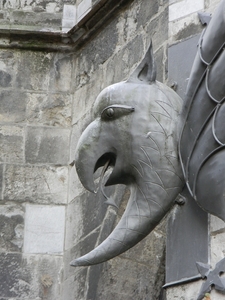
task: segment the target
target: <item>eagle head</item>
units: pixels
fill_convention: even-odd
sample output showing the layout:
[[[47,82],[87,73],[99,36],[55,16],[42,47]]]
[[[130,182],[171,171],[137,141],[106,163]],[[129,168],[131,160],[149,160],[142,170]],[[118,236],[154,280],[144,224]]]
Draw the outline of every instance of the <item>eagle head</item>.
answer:
[[[111,173],[107,175],[106,185],[124,184],[130,188],[130,198],[123,216],[113,231],[103,243],[87,254],[71,262],[71,266],[85,266],[100,263],[119,255],[136,244],[152,231],[172,206],[183,185],[182,172],[178,161],[177,148],[179,115],[182,103],[178,95],[168,87],[156,81],[155,65],[151,45],[145,57],[127,81],[114,84],[104,89],[98,96],[94,105],[94,121],[85,129],[78,142],[75,157],[76,169],[81,182],[86,189],[92,192],[96,190],[93,175],[98,168],[103,167],[103,174],[110,166]]]

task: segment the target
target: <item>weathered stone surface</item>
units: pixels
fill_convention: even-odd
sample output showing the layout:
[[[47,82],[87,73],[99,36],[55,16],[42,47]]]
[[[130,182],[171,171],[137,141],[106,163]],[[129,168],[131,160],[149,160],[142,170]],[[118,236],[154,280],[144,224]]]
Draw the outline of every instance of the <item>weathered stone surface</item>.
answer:
[[[69,144],[70,130],[66,129],[60,129],[44,127],[27,127],[25,149],[25,158],[26,162],[31,163],[53,163],[59,165],[64,165],[68,164],[69,156]]]
[[[18,289],[19,280],[19,276],[21,271],[21,264],[22,258],[21,254],[17,253],[0,253],[0,285],[1,297],[8,298],[12,297],[17,297],[18,295],[17,290],[15,287],[16,285]],[[26,288],[24,292],[24,285],[23,285],[20,290],[22,294],[26,293]]]
[[[2,191],[3,193],[3,177],[4,165],[2,164],[0,164],[0,200],[4,199],[3,198]]]
[[[21,55],[20,60],[18,63],[17,84],[18,88],[29,90],[35,90],[33,91],[41,90],[45,91],[48,89],[50,77],[50,72],[52,64],[53,55],[49,53],[35,52],[31,52],[27,51]],[[23,79],[26,78],[26,80]]]
[[[50,299],[61,300],[59,283],[62,273],[62,258],[49,256],[27,256],[16,253],[6,253],[8,254],[0,253],[0,289],[1,299],[31,300]]]
[[[73,67],[75,67],[73,64],[72,55],[66,54],[68,55],[62,54],[56,54],[48,71],[50,75],[49,82],[49,89],[52,91],[70,92],[72,80],[72,71]]]
[[[11,84],[12,78],[10,74],[4,71],[0,70],[0,86],[4,88],[4,87],[8,87],[12,85]]]
[[[65,216],[65,206],[33,205],[26,204],[26,209],[25,226],[24,233],[24,253],[46,253],[62,255],[63,251],[64,234]]]
[[[66,203],[67,199],[67,193],[68,171],[66,167],[41,166],[23,165],[25,166],[15,165],[7,165],[5,172],[5,187],[3,196],[5,200],[25,202],[24,201],[39,203],[51,204],[49,203],[61,204]]]
[[[77,14],[78,22],[91,10],[92,6],[92,0],[85,0],[81,1],[78,5],[77,10]]]
[[[23,25],[36,26],[38,25],[44,27],[48,27],[46,26],[58,28],[62,25],[61,24],[62,13],[56,13],[52,14],[47,12],[44,12],[40,6],[36,6],[33,10],[35,11],[30,11],[14,10],[12,13],[12,17],[14,21],[14,24]],[[38,9],[41,14],[38,14]]]
[[[97,240],[100,232],[100,227],[98,227],[82,239],[79,240],[79,242],[64,253],[64,280],[66,280],[72,276],[74,276],[74,273],[76,273],[76,268],[70,266],[70,262],[76,258],[87,253],[93,249],[96,245]]]
[[[27,93],[26,95],[28,100],[27,107],[26,115],[27,121],[31,124],[36,125],[41,124],[51,126],[56,126],[69,127],[71,124],[71,106],[72,98],[69,94],[53,93],[46,94],[38,93]]]
[[[26,106],[26,96],[23,92],[19,91],[15,91],[1,90],[0,95],[0,122],[9,123],[15,123],[22,122],[25,120]]]
[[[180,1],[177,3],[171,4],[169,7],[169,21],[173,21],[177,19],[181,18],[185,16],[193,13],[200,10],[204,9],[204,0],[200,0],[197,2],[194,0],[182,0],[184,1]]]
[[[23,127],[15,126],[0,126],[0,160],[1,162],[14,163],[23,163],[24,161],[24,132]]]
[[[145,1],[140,2],[140,8],[138,11],[137,17],[138,27],[142,26],[147,23],[148,23],[151,18],[158,12],[159,7],[159,3],[160,1],[156,0],[158,1],[153,1],[149,2]]]
[[[23,242],[24,230],[24,212],[22,207],[10,205],[4,206],[6,205],[0,205],[0,252],[12,252],[16,251],[18,252],[22,251]]]
[[[67,279],[65,281],[63,285],[63,290],[62,299],[70,300],[79,299],[87,299],[85,298],[86,292],[86,288],[85,284],[86,282],[86,278],[88,270],[87,268],[80,268],[76,270],[73,269],[72,275]]]
[[[184,39],[190,37],[191,35],[195,35],[202,32],[203,28],[198,16],[197,13],[196,14],[192,14],[185,17],[177,20],[173,22],[169,22],[169,40],[172,44],[176,41]]]
[[[163,282],[157,282],[158,278],[154,276],[150,267],[148,266],[140,264],[138,262],[130,260],[121,260],[121,258],[116,258],[104,264],[103,268],[98,285],[97,291],[95,297],[100,300],[109,299],[109,300],[118,299],[124,300],[131,299],[148,299],[152,300],[159,299],[160,291],[157,285]]]
[[[80,52],[79,59],[76,66],[77,70],[76,75],[76,88],[80,87],[89,82],[90,78],[93,76],[93,72],[108,59],[112,56],[116,48],[118,39],[118,31],[115,29],[116,25],[116,20],[115,20],[105,27],[104,31],[100,32],[97,39],[96,39],[95,43],[90,43]]]
[[[96,91],[96,95],[92,92],[95,90],[95,85],[94,81],[92,81],[77,90],[74,95],[73,102],[72,120],[72,124],[74,124],[78,122],[84,115],[89,114],[90,116],[91,108],[95,100],[97,96],[95,96],[101,91]],[[78,132],[78,130],[74,129]],[[80,136],[80,131],[79,134]]]

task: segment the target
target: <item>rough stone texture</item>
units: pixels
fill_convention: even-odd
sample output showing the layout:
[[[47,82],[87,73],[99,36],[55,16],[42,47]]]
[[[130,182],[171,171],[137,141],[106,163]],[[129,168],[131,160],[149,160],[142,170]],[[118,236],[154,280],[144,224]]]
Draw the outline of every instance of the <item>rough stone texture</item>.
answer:
[[[0,230],[1,234],[0,239],[0,252],[21,252],[22,250],[23,245],[24,229],[24,211],[23,207],[19,206],[11,205],[0,205]]]
[[[106,193],[117,195],[116,201],[120,207],[117,218],[115,209],[104,205],[104,198],[100,193],[96,196],[84,191],[78,179],[73,165],[74,153],[79,136],[92,119],[92,107],[97,96],[104,87],[127,78],[141,60],[152,38],[158,73],[157,80],[168,82],[167,53],[168,45],[182,41],[201,31],[202,27],[196,13],[187,15],[184,9],[177,12],[186,14],[177,16],[169,22],[169,4],[178,5],[187,1],[165,0],[128,1],[113,14],[111,19],[106,19],[93,37],[71,52],[59,52],[55,46],[56,52],[0,49],[0,200],[0,300],[48,300],[139,299],[162,300],[161,288],[164,283],[165,243],[165,223],[161,224],[144,240],[137,246],[121,256],[101,265],[87,268],[71,268],[69,262],[73,259],[91,250],[108,236],[122,214],[130,194],[124,187],[106,189]],[[47,30],[60,31],[64,4],[75,6],[78,14],[78,4],[84,15],[89,10],[91,1],[87,0],[71,1],[21,1],[7,0],[0,4],[0,26],[17,26],[19,30]],[[216,262],[218,257],[224,256],[224,226],[214,219],[212,226],[212,244],[218,251],[212,250],[212,263]],[[198,293],[201,282],[195,284],[167,290],[167,300],[180,299],[191,300]],[[54,215],[55,208],[60,210],[58,229],[61,235],[54,245],[55,234]],[[52,246],[48,249],[31,244],[35,235],[45,244]],[[205,0],[205,9],[211,12],[219,0]],[[86,27],[90,30],[96,25],[95,18],[88,20]],[[86,28],[81,28],[73,36],[74,41],[85,32]],[[6,46],[4,36],[0,36],[1,48]],[[45,212],[39,219],[37,211],[40,207]],[[194,7],[195,3],[191,0],[191,11],[197,11],[199,7]],[[28,41],[27,47],[37,47],[32,42]],[[100,0],[93,0],[92,5],[98,5]],[[97,185],[99,174],[94,178]],[[104,11],[97,16],[103,17]],[[48,255],[42,252],[53,252]],[[48,233],[51,238],[47,241]]]
[[[26,215],[24,233],[24,253],[40,253],[63,254],[64,229],[65,219],[65,207],[61,206],[33,205],[26,204]]]
[[[60,293],[60,283],[62,268],[62,258],[45,255],[46,256],[25,256],[19,253],[5,253],[7,254],[0,253],[0,283],[1,299],[26,300],[54,299],[61,300]]]
[[[51,203],[60,204],[65,204],[67,200],[66,196],[67,190],[67,183],[68,171],[66,167],[41,166],[29,165],[22,166],[18,165],[6,165],[5,176],[4,199],[10,201],[17,201],[22,202],[26,201],[38,203],[43,203],[47,204]]]
[[[68,129],[56,129],[52,130],[52,128],[27,127],[26,137],[25,152],[25,161],[28,163],[51,163],[60,165],[64,165],[68,163],[69,155],[69,149],[64,145],[68,145],[70,132]]]

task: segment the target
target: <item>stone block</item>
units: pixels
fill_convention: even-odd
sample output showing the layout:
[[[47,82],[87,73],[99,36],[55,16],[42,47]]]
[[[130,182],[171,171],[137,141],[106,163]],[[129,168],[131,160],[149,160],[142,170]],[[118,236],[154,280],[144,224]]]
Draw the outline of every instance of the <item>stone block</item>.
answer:
[[[225,226],[224,221],[223,221],[217,217],[212,215],[210,215],[210,226],[211,234],[214,235],[219,233],[223,233],[221,232],[225,231]]]
[[[3,199],[11,201],[17,201],[22,202],[27,201],[44,204],[48,204],[52,203],[59,204],[63,204],[67,202],[67,193],[68,171],[67,167],[40,166],[24,165],[26,166],[16,165],[7,165],[5,172],[5,185]]]
[[[70,20],[74,20],[75,22],[76,18],[76,7],[77,6],[73,5],[64,4],[63,9],[63,19]]]
[[[70,300],[79,299],[85,299],[86,291],[85,287],[86,279],[88,268],[84,268],[74,269],[73,267],[73,271],[70,273],[74,273],[68,279],[64,281],[63,286],[63,292],[62,299]]]
[[[20,88],[35,91],[40,90],[44,91],[48,90],[50,77],[50,71],[53,65],[53,53],[37,52],[25,51],[21,56],[18,62],[18,71],[16,81],[16,85]],[[26,78],[26,80],[23,79]]]
[[[92,0],[82,0],[79,4],[77,10],[77,20],[78,22],[91,10],[92,6]]]
[[[83,118],[85,114],[91,114],[91,110],[94,102],[100,92],[101,91],[96,91],[96,94],[95,91],[95,85],[93,82],[89,82],[89,83],[83,86],[75,92],[73,99],[72,116],[72,124],[76,124],[79,119]],[[90,120],[91,122],[91,117]]]
[[[72,55],[68,54],[61,54],[59,53],[54,56],[54,58],[52,62],[51,68],[49,68],[48,72],[50,75],[49,86],[49,90],[53,92],[71,92],[72,77],[72,73],[73,67],[74,69]]]
[[[164,274],[155,269],[152,272],[152,266],[150,267],[144,264],[140,264],[134,260],[124,259],[117,257],[105,263],[99,276],[97,287],[93,287],[90,281],[90,285],[87,285],[88,290],[87,291],[90,300],[91,293],[94,299],[103,300],[107,299],[109,300],[118,299],[122,300],[133,299],[160,299],[161,288],[164,281]],[[176,298],[170,298],[171,300]],[[182,298],[178,298],[179,300]]]
[[[157,80],[161,82],[165,81],[164,80],[164,73],[165,69],[164,60],[165,59],[164,54],[164,47],[160,47],[162,48],[158,49],[154,55],[157,67]]]
[[[8,73],[2,70],[0,70],[0,87],[6,88],[4,87],[9,87],[11,86],[12,76]]]
[[[149,44],[150,39],[152,39],[153,45],[153,49],[154,53],[164,45],[165,41],[168,40],[168,27],[164,25],[168,23],[168,11],[167,9],[162,12],[162,13],[158,15],[158,17],[152,20],[150,20],[146,27],[147,32],[154,32],[153,36],[148,37],[147,40],[148,42],[146,46],[146,48]],[[155,30],[157,28],[158,30],[155,33]],[[157,65],[157,70],[158,68],[158,63]]]
[[[71,166],[71,168],[69,168],[69,177],[68,200],[69,203],[74,200],[77,196],[83,193],[84,189],[79,179],[76,171],[75,166]]]
[[[64,252],[64,279],[65,281],[76,273],[77,268],[70,266],[70,262],[75,259],[89,252],[95,248],[98,237],[99,236],[100,228],[97,228],[94,230],[82,239],[74,246]]]
[[[23,93],[19,91],[12,91],[2,90],[0,93],[0,122],[9,123],[13,123],[22,122],[25,120],[26,106],[26,95]]]
[[[0,205],[0,234],[1,232],[0,239],[0,252],[18,252],[22,251],[23,242],[24,230],[24,213],[23,209],[19,206],[9,205]]]
[[[60,93],[54,94],[56,93],[48,93],[48,95],[39,93],[27,93],[26,96],[28,100],[27,107],[26,116],[28,124],[36,124],[41,125],[39,124],[50,126],[54,126],[69,127],[71,124],[71,107],[72,103],[71,96],[67,94]]]
[[[198,294],[201,288],[201,286],[203,282],[202,280],[198,280],[198,281],[193,282],[182,285],[176,286],[169,288],[166,289],[167,292],[166,297],[167,300],[196,300],[198,296]],[[214,298],[217,299],[219,298]]]
[[[61,287],[59,283],[62,275],[62,263],[63,261],[61,257],[57,257],[44,255],[35,255],[33,256],[23,255],[19,253],[0,253],[0,299],[21,300],[33,300],[48,299],[61,300]]]
[[[83,235],[83,228],[85,225],[83,222],[83,218],[82,207],[80,204],[80,202],[75,199],[76,200],[68,204],[66,210],[66,226],[65,247],[65,251],[69,250],[70,249],[76,244],[77,244]]]
[[[62,19],[62,30],[63,32],[67,32],[74,27],[75,23],[73,20]]]
[[[27,297],[22,297],[17,300],[39,300],[43,299],[62,300],[61,288],[61,282],[63,274],[63,259],[61,256],[51,255],[23,255],[22,276],[21,274],[22,279],[17,286],[18,289],[25,284],[27,285]],[[25,276],[25,282],[22,281]]]
[[[191,37],[201,33],[203,29],[203,27],[201,23],[197,14],[192,14],[185,17],[183,18],[169,23],[169,40],[171,44],[172,42],[180,40],[184,40]]]
[[[76,6],[74,5],[68,5],[64,4],[63,9],[62,29],[63,31],[67,31],[69,30],[75,26],[77,22],[77,13]]]
[[[21,299],[20,296],[25,292],[23,288],[25,286],[21,286],[20,293],[20,295],[18,295],[18,290],[19,278],[21,270],[21,264],[22,258],[21,254],[17,253],[0,253],[0,295],[1,299],[6,299],[13,298]]]
[[[85,48],[82,48],[82,51],[78,53],[79,57],[77,61],[76,70],[76,77],[75,84],[74,88],[76,89],[88,83],[91,79],[101,84],[101,78],[95,77],[95,73],[98,69],[103,67],[107,68],[106,64],[105,64],[108,59],[113,55],[116,50],[118,41],[119,34],[116,25],[116,19],[109,24],[98,34],[98,38],[91,43],[87,44]],[[115,63],[112,69],[105,69],[109,72],[113,72],[116,70],[115,66],[118,67]]]
[[[57,30],[58,30],[61,25],[62,13],[58,12],[52,13],[45,12],[45,8],[44,10],[42,5],[38,5],[34,6],[29,6],[27,12],[26,9],[22,10],[18,9],[12,10],[11,15],[12,20],[13,18],[14,24],[13,22],[14,26],[16,24],[28,26],[36,26],[44,28],[48,26],[50,26]]]
[[[2,191],[3,193],[3,188],[4,176],[3,178],[4,165],[2,164],[0,164],[0,200],[4,199],[3,198]]]
[[[70,129],[63,129],[44,127],[27,127],[25,146],[25,158],[26,162],[31,163],[51,163],[59,165],[67,165],[69,160],[69,147]]]
[[[48,4],[47,2],[46,8],[46,12],[49,13],[53,13],[53,14],[59,11],[60,9],[60,7],[56,4],[58,3],[53,2],[49,2]]]
[[[112,84],[129,78],[129,74],[131,74],[137,66],[143,57],[145,51],[144,48],[143,40],[141,36],[142,35],[138,35],[122,49],[115,54],[112,58],[107,61],[105,66],[106,70],[105,77],[106,79],[104,80],[106,84],[108,83]]]
[[[24,161],[24,132],[23,127],[13,126],[0,126],[0,160],[1,162],[12,163],[23,163]]]
[[[225,242],[225,225],[222,231],[221,229],[219,232],[216,232],[212,233],[211,240],[211,259],[210,263],[213,268],[219,261],[225,257],[225,250],[224,246]]]
[[[197,2],[194,0],[184,0],[179,2],[171,4],[169,7],[169,21],[173,21],[181,18],[198,11],[204,9],[204,0],[198,0]]]
[[[159,7],[159,1],[150,1],[152,2],[146,1],[141,1],[140,4],[140,9],[138,10],[137,17],[138,28],[141,26],[145,26],[154,15],[157,14]]]
[[[65,207],[63,206],[34,205],[27,204],[26,207],[25,225],[24,232],[24,245],[23,249],[24,253],[29,253],[31,254],[38,253],[63,254],[64,237],[65,217]]]

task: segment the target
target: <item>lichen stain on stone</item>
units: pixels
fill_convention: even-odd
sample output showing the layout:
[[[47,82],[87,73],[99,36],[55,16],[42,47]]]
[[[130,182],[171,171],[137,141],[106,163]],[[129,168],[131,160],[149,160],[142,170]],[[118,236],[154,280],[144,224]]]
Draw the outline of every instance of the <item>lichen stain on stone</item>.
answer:
[[[52,286],[53,282],[53,280],[51,276],[47,274],[46,274],[42,276],[41,279],[41,283],[44,287],[45,288],[50,288]]]

